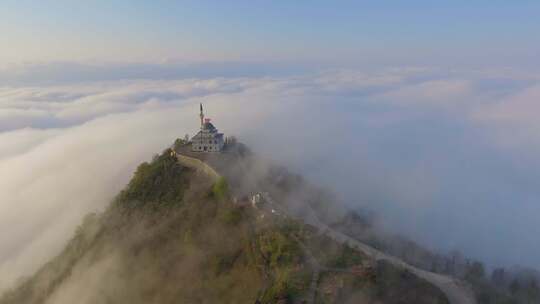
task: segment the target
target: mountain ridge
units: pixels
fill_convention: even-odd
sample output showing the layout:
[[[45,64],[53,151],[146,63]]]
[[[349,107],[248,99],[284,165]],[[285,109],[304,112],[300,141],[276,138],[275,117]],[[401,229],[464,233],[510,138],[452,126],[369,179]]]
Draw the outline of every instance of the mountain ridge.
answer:
[[[103,213],[88,215],[64,250],[25,282],[3,295],[0,303],[149,303],[301,303],[308,300],[313,269],[303,248],[310,248],[329,269],[317,279],[315,293],[318,300],[327,303],[344,303],[361,299],[386,303],[404,303],[403,298],[420,303],[448,303],[440,291],[409,273],[387,264],[371,263],[366,255],[318,234],[313,227],[265,208],[255,208],[248,199],[234,196],[232,188],[240,186],[225,179],[214,181],[200,171],[181,165],[168,149],[149,162],[141,164],[127,186]],[[357,269],[342,272],[337,269]]]

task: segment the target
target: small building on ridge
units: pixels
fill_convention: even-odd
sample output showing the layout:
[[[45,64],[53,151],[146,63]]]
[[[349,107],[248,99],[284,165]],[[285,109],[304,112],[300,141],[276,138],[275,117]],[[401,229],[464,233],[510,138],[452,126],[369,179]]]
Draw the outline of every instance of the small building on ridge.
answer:
[[[200,121],[201,125],[200,130],[196,135],[192,137],[191,142],[192,146],[191,148],[193,152],[221,152],[225,144],[224,133],[219,133],[217,128],[211,123],[209,118],[204,118],[203,107],[200,103]]]

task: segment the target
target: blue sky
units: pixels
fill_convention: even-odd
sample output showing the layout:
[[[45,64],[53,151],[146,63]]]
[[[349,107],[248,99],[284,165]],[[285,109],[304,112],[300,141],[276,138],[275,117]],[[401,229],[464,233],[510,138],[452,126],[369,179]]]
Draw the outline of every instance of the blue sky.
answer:
[[[529,66],[536,63],[535,55],[540,53],[540,41],[537,37],[540,26],[540,3],[536,1],[206,1],[8,1],[0,3],[0,44],[7,47],[0,48],[0,64],[25,62],[70,61],[131,61],[158,62],[166,60],[181,61],[266,61],[324,63],[337,65],[390,64],[412,64]]]

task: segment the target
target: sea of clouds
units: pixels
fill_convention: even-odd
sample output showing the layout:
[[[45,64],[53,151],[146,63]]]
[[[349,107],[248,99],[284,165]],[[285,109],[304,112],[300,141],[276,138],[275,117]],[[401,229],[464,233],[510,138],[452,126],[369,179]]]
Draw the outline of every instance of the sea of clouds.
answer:
[[[313,181],[332,188],[349,206],[375,211],[389,230],[398,231],[442,252],[457,249],[491,264],[540,266],[539,218],[540,214],[540,120],[540,74],[510,70],[454,70],[431,68],[387,68],[364,70],[331,70],[295,73],[210,73],[189,77],[189,73],[149,73],[147,77],[124,67],[121,73],[110,75],[111,67],[93,67],[91,78],[85,78],[86,69],[70,79],[56,67],[49,75],[46,67],[33,67],[10,73],[9,69],[0,70],[5,85],[0,87],[0,260],[0,288],[5,288],[22,276],[29,275],[59,251],[71,236],[85,214],[103,209],[127,182],[138,163],[149,159],[172,143],[175,138],[196,132],[198,125],[198,105],[202,102],[218,128],[227,134],[234,134],[258,153],[303,174]],[[32,77],[37,68],[42,73]]]

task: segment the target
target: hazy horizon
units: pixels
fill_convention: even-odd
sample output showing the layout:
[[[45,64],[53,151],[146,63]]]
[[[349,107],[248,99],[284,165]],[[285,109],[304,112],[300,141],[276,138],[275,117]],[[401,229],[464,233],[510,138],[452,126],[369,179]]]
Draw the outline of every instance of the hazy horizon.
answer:
[[[377,212],[383,225],[442,253],[457,249],[492,266],[523,265],[540,269],[539,219],[540,215],[540,125],[536,116],[540,105],[540,40],[534,38],[540,27],[540,4],[529,0],[516,3],[492,1],[432,3],[428,1],[411,1],[406,4],[345,1],[333,4],[317,1],[310,5],[238,1],[228,3],[207,1],[159,2],[98,1],[90,5],[61,1],[8,1],[0,5],[0,63],[0,243],[0,289],[23,275],[28,275],[60,250],[86,213],[101,210],[130,178],[137,164],[148,159],[180,137],[197,129],[197,105],[202,102],[220,130],[234,135],[261,154],[336,192],[350,207]]]

